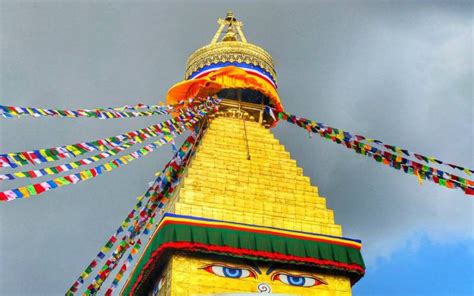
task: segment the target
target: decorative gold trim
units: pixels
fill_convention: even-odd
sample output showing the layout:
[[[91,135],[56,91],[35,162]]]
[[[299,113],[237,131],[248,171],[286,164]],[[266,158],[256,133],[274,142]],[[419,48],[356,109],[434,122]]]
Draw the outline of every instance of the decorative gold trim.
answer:
[[[252,44],[238,41],[227,41],[223,42],[219,42],[207,45],[195,51],[188,59],[185,74],[185,80],[193,73],[203,67],[206,66],[221,62],[235,62],[251,64],[257,66],[258,66],[268,72],[276,82],[277,77],[271,55],[260,47]]]
[[[225,117],[240,119],[255,121],[255,118],[249,114],[249,113],[244,110],[236,108],[229,108],[222,111],[220,111],[216,114],[224,116]]]

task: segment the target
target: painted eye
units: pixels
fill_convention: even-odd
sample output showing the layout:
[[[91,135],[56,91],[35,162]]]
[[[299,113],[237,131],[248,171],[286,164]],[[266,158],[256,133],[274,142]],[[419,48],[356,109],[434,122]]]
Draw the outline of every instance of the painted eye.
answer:
[[[272,277],[272,281],[278,280],[285,284],[293,286],[306,287],[311,287],[323,284],[328,284],[324,281],[316,277],[308,275],[294,275],[286,273],[275,273]]]
[[[234,266],[232,267],[224,265],[215,264],[211,264],[203,267],[201,268],[208,272],[214,274],[218,276],[229,278],[239,279],[251,277],[256,278],[256,276],[255,272],[250,269],[242,267],[238,267]]]

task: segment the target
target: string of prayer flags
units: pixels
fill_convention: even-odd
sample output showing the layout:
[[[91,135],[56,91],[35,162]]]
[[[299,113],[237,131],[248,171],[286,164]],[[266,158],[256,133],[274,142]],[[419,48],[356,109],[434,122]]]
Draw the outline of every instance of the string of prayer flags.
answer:
[[[171,110],[189,106],[190,105],[194,103],[198,103],[203,101],[199,98],[189,98],[191,99],[179,101],[177,104],[169,105],[165,105],[161,103],[157,105],[149,105],[141,103],[140,103],[133,105],[126,105],[119,107],[112,107],[106,109],[109,109],[119,111],[129,110],[133,110],[138,111],[142,109],[152,110],[159,109]]]
[[[171,142],[176,135],[182,133],[182,130],[176,130],[176,133],[172,132],[172,135],[166,135],[156,141],[146,145],[138,150],[95,167],[72,174],[43,182],[20,187],[13,189],[0,192],[0,201],[9,201],[22,198],[27,198],[34,195],[38,195],[51,190],[68,185],[75,184],[82,181],[88,180],[102,174],[113,170],[134,160],[147,155],[151,152],[167,143]],[[196,121],[204,116],[207,111],[202,110],[192,118]]]
[[[156,203],[157,200],[150,199],[151,204],[150,211],[153,214],[147,213],[143,216],[140,212],[140,222],[134,230],[136,231],[129,237],[124,237],[114,253],[104,265],[97,275],[94,281],[88,288],[89,292],[92,293],[99,290],[105,280],[113,269],[117,266],[118,262],[125,252],[130,245],[132,245],[137,236],[139,237],[144,225],[147,224],[142,234],[146,234],[145,231],[152,224],[148,221],[152,219],[156,213],[154,209],[159,208]],[[180,176],[181,170],[175,170],[174,166],[171,165],[168,169],[172,170],[175,174],[173,182],[167,184],[170,186],[164,191],[168,194],[172,193],[175,186],[176,186],[180,183],[176,180]],[[113,287],[118,285],[118,283],[121,278],[121,269],[114,280],[111,288],[108,289],[109,293]],[[165,173],[164,175],[168,180],[168,174]],[[158,204],[163,205],[162,200]],[[130,258],[130,255],[127,259],[127,262]]]
[[[186,153],[190,145],[195,143],[196,134],[194,132],[183,144],[178,152],[167,164],[157,179],[151,185],[143,197],[150,197],[146,206],[142,206],[142,210],[133,214],[135,222],[128,229],[129,235],[125,235],[122,239],[112,255],[98,272],[94,280],[87,288],[85,295],[90,295],[96,293],[110,273],[117,265],[130,244],[132,244],[137,237],[140,241],[140,234],[144,224],[146,224],[143,234],[147,235],[153,223],[153,219],[156,213],[155,209],[163,207],[166,201],[160,201],[157,205],[157,198],[153,199],[158,192],[163,196],[172,193],[174,188],[180,182],[164,182],[167,180],[171,181],[169,178],[173,171],[175,176],[180,176],[184,170],[182,161],[186,154],[188,160],[191,152]],[[76,292],[78,287],[84,282],[85,277],[81,275],[65,295],[72,295]],[[114,280],[113,285],[109,290],[117,286],[121,278],[120,272],[122,267]],[[131,262],[134,257],[127,256],[127,262]],[[176,174],[176,172],[178,162],[182,165]],[[136,223],[139,218],[141,223]],[[97,258],[92,261],[97,262]],[[128,217],[131,217],[131,213]],[[136,247],[131,250],[133,251]]]
[[[0,174],[0,181],[5,180],[14,180],[20,178],[36,178],[48,175],[53,175],[69,171],[79,167],[91,164],[118,154],[119,153],[139,143],[133,139],[124,144],[87,158],[65,164],[40,169],[4,174]],[[155,132],[148,134],[146,134],[144,138],[140,138],[140,142],[145,139],[151,138],[151,135],[155,135],[155,137],[164,133],[169,134],[182,127],[178,126],[183,122],[180,121],[174,126],[170,124],[171,120],[165,121],[167,122],[160,123],[161,127],[159,132]],[[174,138],[170,143],[175,146]],[[168,129],[167,126],[172,126],[172,130]]]
[[[102,119],[130,118],[157,115],[164,115],[179,111],[181,109],[202,102],[202,99],[191,99],[180,101],[179,103],[170,105],[148,105],[141,103],[134,105],[125,105],[121,107],[115,107],[91,109],[65,110],[28,107],[21,107],[0,105],[0,117],[11,118],[23,116],[42,117],[49,116],[75,118],[82,117]]]
[[[162,210],[167,200],[157,199],[157,196],[163,197],[172,193],[174,189],[179,183],[177,179],[181,176],[189,160],[195,151],[196,145],[196,138],[202,134],[202,133],[195,130],[182,145],[179,150],[169,162],[165,166],[155,181],[151,183],[148,189],[137,204],[124,221],[128,226],[133,218],[134,221],[126,231],[129,233],[128,240],[136,238],[141,229],[142,225],[147,221],[143,234],[147,235],[154,223],[154,217],[156,213],[156,209]],[[113,258],[121,257],[120,252],[127,245],[127,234],[119,244],[117,248],[114,252],[115,256],[110,258],[98,273],[93,283],[89,285],[85,293],[87,295],[93,294],[99,290],[102,284],[116,264]],[[84,282],[85,279],[89,276],[93,268],[106,256],[102,250],[97,256],[80,276],[66,293],[68,296],[73,295]],[[126,228],[123,223],[112,237],[116,238],[122,229]],[[122,277],[118,276],[114,280],[115,285],[110,288],[114,289]],[[110,251],[111,246],[105,249]],[[142,203],[147,201],[145,207]],[[141,223],[136,223],[139,218]],[[174,176],[175,180],[173,181],[171,176]],[[103,247],[108,246],[108,243]]]
[[[166,115],[175,109],[171,108],[166,108],[154,109],[143,111],[119,111],[112,109],[90,109],[68,110],[51,109],[27,107],[17,107],[0,105],[0,116],[6,118],[12,118],[22,116],[44,117],[46,116],[65,117],[74,118],[83,117],[99,119],[107,119],[128,118],[143,117],[157,115]]]
[[[72,174],[43,182],[20,187],[13,189],[0,192],[0,201],[9,201],[22,198],[27,198],[34,195],[38,195],[51,190],[68,185],[91,179],[106,172],[109,172],[136,159],[140,158],[147,155],[163,145],[172,141],[176,134],[181,134],[183,130],[176,130],[176,133],[172,132],[172,135],[167,134],[158,140],[147,145],[133,152],[115,159],[104,164]],[[192,118],[195,123],[207,113],[207,110],[201,110]],[[171,119],[171,121],[176,121],[175,119]],[[185,120],[183,124],[187,124]]]
[[[376,148],[364,143],[360,142],[349,136],[348,137],[349,133],[335,128],[324,126],[324,128],[319,127],[322,125],[315,125],[311,122],[305,122],[308,120],[303,118],[298,118],[293,116],[286,120],[293,123],[299,126],[303,127],[310,132],[316,132],[327,139],[331,139],[332,141],[340,143],[342,140],[346,143],[351,142],[362,143],[358,145],[362,148],[366,147],[370,151],[373,153],[377,153],[382,154],[386,158],[393,159],[391,158],[397,159],[397,156],[400,160],[404,159],[399,155],[394,155],[387,151],[382,151]],[[440,170],[414,162],[410,160],[405,160],[404,163],[406,166],[408,162],[409,163],[416,167],[423,167],[423,170],[431,174],[435,173],[441,177],[454,181],[461,181],[465,180],[462,178]]]
[[[137,214],[138,211],[142,206],[147,194],[152,190],[151,185],[146,192],[146,194],[137,198],[138,202],[122,222],[115,232],[109,239],[96,256],[81,274],[78,278],[69,289],[66,293],[67,296],[73,295],[89,276],[100,261],[105,258],[106,254],[110,251],[118,239],[119,234],[123,232],[128,229],[131,221]]]
[[[119,270],[110,286],[107,290],[105,294],[107,296],[111,296],[113,292],[118,286],[118,284],[122,278],[124,274],[130,266],[136,254],[137,254],[141,247],[142,243],[140,239],[139,238],[137,242],[135,245],[132,249],[126,260],[123,264]]]
[[[102,284],[107,278],[112,270],[117,266],[119,261],[123,255],[128,249],[130,246],[130,244],[124,242],[124,237],[119,244],[116,249],[111,256],[107,259],[105,263],[96,276],[94,280],[87,288],[83,295],[95,295],[99,291]]]
[[[382,150],[361,141],[368,139],[357,135],[355,136],[345,131],[327,126],[321,123],[319,123],[284,112],[277,112],[278,118],[303,128],[309,132],[316,133],[324,138],[343,145],[347,148],[352,150],[359,154],[370,157],[377,161],[403,172],[417,176],[418,179],[428,180],[447,188],[463,190],[465,194],[474,195],[474,181],[466,179],[420,163],[401,156],[404,154],[407,156],[414,156],[420,160],[421,155],[416,156],[408,151],[395,148],[391,149],[394,153]],[[375,142],[376,140],[368,142]],[[401,153],[396,152],[401,151]]]
[[[92,151],[104,151],[111,148],[115,148],[121,145],[136,142],[141,142],[160,133],[164,127],[169,128],[173,128],[173,123],[168,120],[163,123],[157,124],[141,129],[112,137],[100,139],[93,141],[61,146],[50,148],[10,153],[0,154],[0,167],[8,167],[13,168],[30,164],[37,164],[55,161],[65,158],[70,158],[79,156]]]
[[[75,118],[82,117],[101,119],[131,118],[158,115],[165,115],[177,111],[188,104],[197,103],[201,102],[199,100],[190,99],[173,105],[146,105],[141,103],[134,105],[126,105],[122,107],[118,107],[90,109],[67,110],[42,108],[10,106],[0,105],[0,117],[11,118],[23,116],[42,117],[49,116]],[[147,109],[144,111],[141,109]]]
[[[197,146],[205,130],[196,128],[194,134],[190,136],[180,150],[181,153],[177,153],[174,161],[171,161],[164,170],[161,175],[163,177],[160,181],[169,181],[168,183],[160,182],[163,187],[160,192],[162,192],[161,196],[168,198],[173,192],[175,187],[178,186],[185,169],[188,165],[191,158],[194,154]],[[143,234],[145,235],[149,234],[150,229],[154,224],[154,220],[156,204],[155,200],[149,199],[148,203],[152,203],[148,214],[140,225],[146,224]],[[112,284],[107,291],[105,295],[110,295],[117,286],[124,272],[133,259],[129,254],[127,260],[118,273]],[[161,208],[167,200],[160,200],[159,204],[157,208]],[[160,216],[160,220],[164,213],[162,210]],[[140,213],[139,218],[143,217]],[[167,189],[163,186],[168,186]],[[131,253],[133,254],[133,249]]]
[[[164,168],[155,180],[150,185],[144,195],[138,198],[138,202],[132,210],[123,221],[116,231],[103,247],[101,249],[97,255],[81,274],[66,293],[69,296],[74,295],[89,276],[100,261],[105,258],[106,253],[110,251],[116,241],[119,234],[126,230],[131,234],[133,231],[137,232],[137,228],[133,226],[139,217],[144,217],[143,213],[144,208],[151,209],[150,202],[150,198],[156,196],[158,192],[165,194],[173,190],[171,187],[165,188],[170,182],[169,176],[172,175],[169,171],[178,168],[178,164],[182,164],[182,159],[187,155],[187,159],[189,159],[196,147],[195,143],[196,131],[189,136],[171,160],[166,164]],[[145,228],[145,232],[149,232],[150,228],[153,223],[153,215],[152,213],[150,221]],[[157,208],[163,208],[164,204],[162,203],[157,206]],[[191,145],[194,149],[189,152],[189,148]],[[132,225],[130,225],[132,220],[134,221]],[[92,291],[88,290],[86,291],[90,293]],[[182,167],[181,172],[184,170]]]
[[[346,132],[349,135],[345,135],[346,137],[350,137],[360,141],[370,143],[374,143],[379,146],[392,151],[393,152],[398,155],[402,155],[414,157],[417,159],[426,163],[435,163],[439,165],[443,165],[463,172],[471,176],[474,171],[470,169],[453,164],[442,161],[433,157],[428,157],[417,153],[411,152],[406,149],[397,146],[386,144],[379,140],[368,138],[358,135],[352,135]],[[336,133],[341,132],[336,129],[332,130]]]
[[[0,168],[3,167],[15,168],[21,166],[32,164],[33,165],[48,162],[56,161],[65,158],[70,158],[79,156],[92,151],[103,151],[107,149],[114,148],[120,145],[134,141],[141,142],[160,133],[164,127],[171,129],[180,121],[186,120],[185,124],[187,128],[192,127],[197,121],[195,115],[202,115],[213,107],[213,104],[220,101],[214,100],[209,105],[208,101],[194,108],[189,108],[183,112],[176,118],[138,130],[129,132],[112,137],[100,139],[94,141],[78,143],[74,144],[50,148],[27,151],[0,154]]]
[[[139,142],[133,141],[102,152],[93,156],[76,161],[65,164],[40,169],[11,173],[4,174],[0,174],[0,181],[5,180],[14,180],[20,178],[36,178],[48,175],[53,175],[58,174],[72,170],[82,166],[88,165],[110,157],[114,156],[123,151],[133,146]]]
[[[26,198],[36,195],[68,185],[74,184],[91,179],[120,167],[132,161],[145,156],[152,152],[157,148],[162,146],[170,142],[173,136],[169,135],[165,135],[165,136],[156,141],[145,146],[133,152],[92,168],[84,170],[79,172],[43,182],[20,187],[13,189],[0,192],[0,201],[9,201],[17,199]],[[177,131],[178,135],[183,131]]]
[[[453,189],[456,188],[463,190],[467,195],[474,195],[474,181],[468,180],[427,166],[391,153],[386,151],[381,151],[376,148],[364,143],[353,141],[354,144],[346,143],[346,147],[355,151],[356,153],[372,157],[375,161],[380,162],[393,168],[399,170],[403,170],[405,173],[415,175],[417,178],[419,183],[421,184],[423,180],[428,180],[445,187]]]
[[[346,131],[341,130],[324,125],[326,124],[311,121],[307,123],[307,129],[317,128],[317,130],[324,129],[330,136],[334,136],[340,138],[340,139],[344,138],[346,140],[355,140],[369,143],[373,143],[386,150],[388,149],[398,155],[405,156],[413,157],[417,159],[426,163],[435,163],[439,165],[443,165],[463,172],[470,176],[474,173],[474,170],[443,161],[433,157],[428,157],[421,154],[412,152],[406,149],[393,145],[386,144],[379,140],[373,139],[359,135],[354,135]],[[266,111],[273,117],[274,117],[272,108],[267,106]],[[292,118],[290,117],[294,115],[286,113],[286,117]],[[279,116],[284,116],[283,113],[279,113]],[[299,118],[299,119],[304,121],[308,119]]]

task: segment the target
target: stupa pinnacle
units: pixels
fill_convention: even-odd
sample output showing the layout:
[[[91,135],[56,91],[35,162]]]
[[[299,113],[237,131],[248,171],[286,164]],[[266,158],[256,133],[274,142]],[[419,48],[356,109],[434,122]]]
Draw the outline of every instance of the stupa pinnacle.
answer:
[[[172,87],[167,95],[170,101],[211,94],[223,98],[219,111],[201,125],[205,130],[195,155],[165,210],[165,214],[122,290],[123,295],[236,295],[242,293],[272,293],[290,295],[350,295],[352,286],[364,273],[364,264],[360,253],[361,241],[342,237],[342,228],[334,222],[334,212],[326,207],[326,199],[320,196],[317,189],[270,131],[275,118],[264,112],[264,108],[282,109],[276,89],[276,76],[271,56],[263,49],[247,42],[240,23],[230,11],[224,19],[218,19],[219,27],[211,43],[195,51],[189,58],[184,81]]]
[[[209,44],[198,49],[190,55],[187,64],[185,74],[185,79],[194,78],[198,70],[203,68],[222,63],[226,65],[235,64],[241,64],[246,65],[246,68],[253,67],[258,67],[265,76],[274,83],[276,83],[276,74],[272,58],[270,54],[262,48],[256,45],[247,42],[247,40],[242,29],[243,23],[237,20],[232,12],[228,12],[225,18],[218,20],[219,27],[214,36]]]

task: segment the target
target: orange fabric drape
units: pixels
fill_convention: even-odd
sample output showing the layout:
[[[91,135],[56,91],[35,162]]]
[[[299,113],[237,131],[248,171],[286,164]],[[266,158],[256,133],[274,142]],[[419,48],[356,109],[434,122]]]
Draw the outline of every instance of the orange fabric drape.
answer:
[[[276,90],[271,84],[262,78],[247,72],[235,66],[229,66],[210,72],[204,76],[196,79],[182,81],[176,84],[169,89],[166,99],[168,104],[175,104],[180,101],[192,98],[202,98],[216,94],[219,90],[227,88],[249,88],[259,91],[268,97],[275,106],[278,111],[282,111],[283,109],[281,105],[280,99]]]

